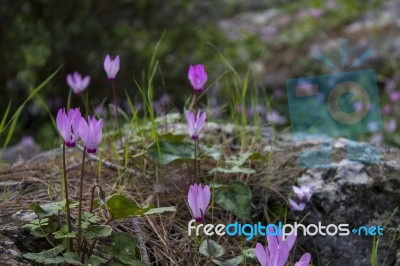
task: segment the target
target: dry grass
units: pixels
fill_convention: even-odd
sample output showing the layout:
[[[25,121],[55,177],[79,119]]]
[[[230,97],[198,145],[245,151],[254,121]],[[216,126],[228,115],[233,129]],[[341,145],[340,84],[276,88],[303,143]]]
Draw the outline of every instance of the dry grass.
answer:
[[[103,165],[100,178],[100,185],[107,194],[122,192],[128,195],[139,205],[150,203],[156,207],[176,206],[176,212],[136,218],[140,227],[140,232],[134,230],[131,219],[113,222],[109,223],[116,230],[126,231],[136,235],[141,234],[144,240],[148,254],[153,265],[211,265],[206,257],[201,256],[198,251],[199,243],[193,236],[188,236],[187,225],[192,218],[186,199],[192,173],[192,162],[173,163],[163,167],[157,167],[147,157],[138,157],[130,160],[128,166],[132,171],[128,173],[120,172],[123,176],[119,178],[116,170]],[[10,187],[10,191],[3,195],[0,211],[0,218],[28,208],[29,204],[33,202],[45,203],[54,200],[60,200],[60,153],[56,153],[45,160],[22,164],[5,169],[0,172],[2,180],[16,181],[17,185]],[[215,176],[206,173],[216,165],[215,161],[204,159],[201,164],[201,172],[200,177],[201,183],[207,183],[214,180],[226,184],[234,180],[240,180],[245,183],[251,188],[253,195],[252,218],[258,221],[264,217],[265,211],[265,187],[266,163],[254,162],[249,166],[257,170],[257,174],[250,175],[238,174],[225,175],[219,174]],[[273,155],[271,173],[270,185],[285,195],[289,190],[292,180],[301,173],[293,154],[289,152],[276,150]],[[246,241],[244,237],[231,237],[225,236],[217,238],[213,236],[213,240],[224,246],[226,252],[222,259],[229,259],[241,254],[241,248],[254,248],[257,240]],[[70,198],[77,200],[79,183],[81,151],[76,149],[68,151],[70,155],[67,165],[74,166],[68,171]],[[91,187],[95,184],[98,162],[90,159],[86,164],[84,183],[84,206],[88,209],[90,205]],[[213,211],[210,207],[205,217],[206,223],[221,223],[225,224],[237,221],[236,217],[230,212],[215,205]],[[233,139],[225,142],[223,147],[225,156],[241,152],[237,148],[237,140]],[[264,150],[264,144],[260,146],[260,140],[253,139],[246,149],[260,151]],[[113,163],[112,153],[104,150],[101,155],[103,159]],[[210,139],[230,139],[220,132],[218,136],[213,135]],[[160,182],[156,184],[156,170],[158,173]],[[280,199],[275,194],[267,193],[273,198]],[[129,155],[134,155],[137,150],[132,149]],[[257,265],[248,262],[247,265]]]

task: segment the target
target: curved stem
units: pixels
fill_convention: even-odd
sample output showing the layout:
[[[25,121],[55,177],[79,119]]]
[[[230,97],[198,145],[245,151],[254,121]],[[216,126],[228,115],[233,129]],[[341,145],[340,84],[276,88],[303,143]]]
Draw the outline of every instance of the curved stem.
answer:
[[[80,188],[79,195],[79,202],[78,221],[78,233],[77,238],[78,244],[77,242],[77,247],[78,255],[81,251],[81,247],[82,233],[81,223],[82,213],[82,203],[83,189],[83,185],[84,167],[85,158],[86,150],[86,146],[83,151],[82,165],[81,170]]]
[[[72,231],[71,218],[69,205],[68,190],[68,182],[67,177],[65,153],[66,145],[64,141],[63,144],[63,168],[64,186],[65,198],[66,202],[67,220],[68,232],[71,233]],[[69,244],[69,246],[67,246],[67,250],[69,251],[73,249],[72,241],[71,237],[68,242]]]

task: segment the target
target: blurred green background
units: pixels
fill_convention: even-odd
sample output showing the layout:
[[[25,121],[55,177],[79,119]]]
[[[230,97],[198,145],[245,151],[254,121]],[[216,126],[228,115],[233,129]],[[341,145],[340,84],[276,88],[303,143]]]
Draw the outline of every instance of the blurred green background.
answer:
[[[216,108],[227,103],[237,105],[221,112],[231,112],[224,117],[229,120],[233,112],[246,111],[249,116],[257,112],[266,120],[275,120],[287,125],[288,119],[278,120],[288,115],[285,93],[285,80],[289,78],[324,73],[330,70],[311,56],[317,49],[326,52],[328,57],[337,60],[337,38],[347,38],[352,49],[347,52],[358,56],[364,49],[373,49],[374,57],[364,64],[362,68],[375,68],[379,75],[379,86],[382,90],[381,107],[388,101],[393,109],[383,119],[389,122],[394,116],[397,104],[390,100],[390,93],[397,90],[399,82],[399,61],[400,47],[398,18],[400,14],[397,1],[356,1],[336,0],[292,1],[232,0],[210,1],[190,1],[186,0],[170,1],[123,0],[119,1],[72,0],[66,1],[38,0],[2,0],[0,7],[0,118],[12,100],[10,113],[14,113],[31,91],[61,65],[62,69],[40,93],[26,105],[19,118],[11,143],[18,143],[23,136],[31,136],[44,147],[51,147],[47,140],[56,136],[56,131],[50,122],[47,108],[53,116],[60,107],[66,106],[69,90],[66,80],[66,75],[75,71],[91,76],[91,82],[87,91],[90,98],[90,105],[94,107],[103,102],[111,102],[112,91],[103,69],[103,60],[106,54],[121,55],[121,69],[117,77],[118,94],[123,98],[126,90],[132,99],[140,103],[141,97],[135,85],[133,76],[140,82],[148,72],[150,60],[157,42],[162,38],[157,54],[159,69],[154,82],[154,98],[156,102],[166,93],[173,104],[168,108],[181,110],[185,101],[193,92],[187,79],[187,69],[190,64],[205,63],[209,78],[208,85],[217,80],[210,90],[209,97],[203,104]],[[243,111],[232,97],[240,96],[240,87],[234,79],[238,76],[243,78],[249,69],[250,74],[248,106]],[[272,108],[280,115],[268,115],[264,96],[273,97]],[[72,97],[72,106],[81,104],[80,98]],[[0,145],[4,143],[5,135],[4,131],[0,136]],[[386,88],[390,82],[392,88]]]

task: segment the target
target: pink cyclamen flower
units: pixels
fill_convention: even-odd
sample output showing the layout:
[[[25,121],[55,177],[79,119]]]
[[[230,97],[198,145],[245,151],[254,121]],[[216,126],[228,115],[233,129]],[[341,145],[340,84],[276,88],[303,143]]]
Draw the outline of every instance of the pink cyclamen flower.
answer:
[[[295,266],[309,266],[311,259],[311,254],[309,253],[304,253],[303,255],[298,262],[295,263]]]
[[[84,76],[86,77],[82,78],[81,74],[77,72],[72,73],[74,74],[68,74],[66,79],[68,84],[74,93],[78,95],[87,88],[90,82],[90,77],[88,76]]]
[[[61,135],[62,136],[67,147],[75,147],[77,141],[79,137],[79,125],[81,117],[81,114],[79,108],[72,109],[68,111],[68,115],[66,112],[64,108],[60,109],[59,110],[56,119],[56,121],[57,127]]]
[[[208,78],[204,65],[200,64],[194,66],[190,65],[188,73],[188,77],[196,93],[200,93],[203,91],[203,87],[206,82]]]
[[[83,142],[88,153],[95,153],[100,142],[101,142],[102,136],[103,118],[98,121],[93,117],[88,116],[88,124],[83,117],[82,119],[81,117],[79,124],[79,134]]]
[[[104,62],[104,69],[106,73],[109,80],[115,80],[115,78],[120,68],[120,60],[119,56],[117,56],[113,59],[108,55],[106,55]]]
[[[293,189],[294,193],[297,197],[300,202],[298,203],[292,199],[289,200],[289,204],[290,208],[294,211],[303,211],[306,205],[311,199],[313,192],[313,188],[310,186],[301,186],[300,188],[296,186],[293,186]]]
[[[191,111],[187,110],[185,111],[188,124],[188,130],[189,134],[193,140],[197,140],[199,136],[199,134],[203,128],[205,124],[206,116],[206,112],[201,113],[200,111],[197,112],[197,116],[196,119],[194,115]]]
[[[275,236],[276,234],[274,231],[273,227],[271,227],[267,236],[268,246],[264,247],[261,243],[257,243],[256,248],[256,256],[261,265],[262,266],[284,266],[287,261],[289,257],[289,252],[293,247],[297,237],[295,233],[288,236],[284,241],[281,236]]]
[[[211,196],[210,188],[208,185],[204,185],[204,188],[201,187],[201,184],[195,184],[190,186],[188,194],[188,202],[191,209],[196,222],[202,222],[203,220],[203,216],[210,202]]]

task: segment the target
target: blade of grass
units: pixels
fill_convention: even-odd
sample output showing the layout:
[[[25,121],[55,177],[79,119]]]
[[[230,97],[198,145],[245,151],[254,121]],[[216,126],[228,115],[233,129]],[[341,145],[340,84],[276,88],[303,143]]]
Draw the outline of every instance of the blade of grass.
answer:
[[[47,79],[40,84],[31,92],[27,98],[19,107],[7,123],[0,131],[0,136],[4,131],[13,121],[19,114],[26,104],[37,94],[47,85],[50,81],[60,70],[63,66],[61,65],[58,69],[51,74]]]

